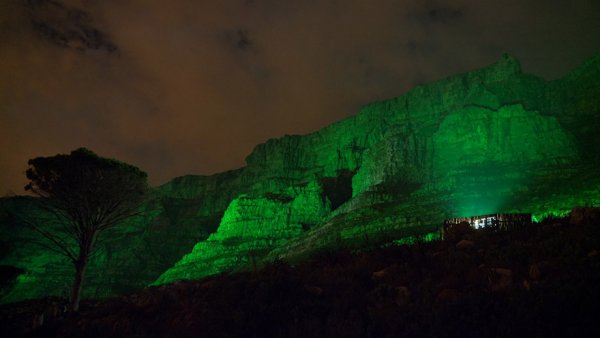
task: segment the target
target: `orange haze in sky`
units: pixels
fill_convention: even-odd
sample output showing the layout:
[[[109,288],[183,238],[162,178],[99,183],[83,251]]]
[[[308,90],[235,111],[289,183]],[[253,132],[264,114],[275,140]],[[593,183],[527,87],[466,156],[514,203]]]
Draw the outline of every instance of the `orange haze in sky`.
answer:
[[[64,153],[85,146],[102,155],[134,164],[149,173],[151,183],[157,185],[183,174],[208,174],[244,166],[244,159],[257,143],[286,134],[308,133],[356,113],[361,104],[400,95],[414,86],[490,64],[506,51],[521,60],[524,70],[549,79],[559,77],[600,49],[600,2],[596,0],[572,0],[567,6],[560,0],[506,1],[458,0],[299,1],[261,0],[213,1],[163,0],[3,0],[0,5],[0,192],[22,194],[28,158]]]

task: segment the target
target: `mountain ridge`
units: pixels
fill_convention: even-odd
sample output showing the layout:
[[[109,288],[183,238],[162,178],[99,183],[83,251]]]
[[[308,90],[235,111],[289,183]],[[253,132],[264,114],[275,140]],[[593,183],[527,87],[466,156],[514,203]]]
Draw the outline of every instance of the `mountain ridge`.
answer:
[[[196,175],[181,176],[155,188],[153,195],[143,207],[146,212],[111,235],[111,243],[105,243],[99,258],[91,263],[85,296],[102,297],[133,291],[150,284],[168,283],[180,279],[197,278],[220,272],[250,269],[277,259],[298,260],[317,251],[338,247],[357,248],[413,239],[420,235],[435,238],[444,219],[456,216],[500,212],[531,212],[537,217],[564,213],[578,204],[600,204],[600,179],[593,173],[599,157],[600,104],[597,99],[600,77],[588,75],[599,73],[600,57],[599,53],[561,79],[546,81],[534,75],[522,73],[519,61],[507,54],[489,66],[416,87],[400,96],[364,105],[357,114],[306,135],[288,135],[258,144],[248,156],[244,167],[208,176]],[[69,269],[56,258],[27,244],[32,235],[8,226],[0,216],[4,238],[26,245],[16,245],[0,258],[0,263],[24,270],[2,294],[2,302],[60,294],[69,283]]]

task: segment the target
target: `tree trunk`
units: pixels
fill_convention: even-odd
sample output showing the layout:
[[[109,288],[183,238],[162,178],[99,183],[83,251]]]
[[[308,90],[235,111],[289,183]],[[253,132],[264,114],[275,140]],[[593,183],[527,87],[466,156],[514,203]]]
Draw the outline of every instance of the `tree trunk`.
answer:
[[[86,252],[80,252],[79,258],[75,263],[75,277],[72,289],[71,298],[71,311],[77,312],[79,309],[81,294],[85,272],[87,265],[88,256]]]

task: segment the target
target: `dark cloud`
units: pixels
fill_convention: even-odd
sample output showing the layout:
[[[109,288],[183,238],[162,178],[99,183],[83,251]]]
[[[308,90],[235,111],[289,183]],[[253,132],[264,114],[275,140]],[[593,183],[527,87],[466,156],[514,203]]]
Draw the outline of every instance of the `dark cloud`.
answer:
[[[37,33],[51,42],[63,47],[73,48],[82,51],[87,49],[102,50],[109,52],[113,52],[118,48],[115,44],[109,40],[105,33],[94,27],[94,23],[92,18],[89,13],[80,9],[68,6],[58,1],[48,0],[28,0],[23,4],[26,8],[29,19],[34,29]]]
[[[433,21],[446,23],[460,18],[464,15],[463,11],[453,8],[446,7],[444,8],[436,8],[428,10],[428,17]]]
[[[226,41],[235,49],[243,51],[247,51],[253,48],[254,42],[249,38],[249,34],[247,29],[240,28],[232,31],[227,31],[225,34]]]
[[[0,102],[0,194],[7,189],[21,191],[28,157],[60,153],[85,145],[103,155],[130,162],[148,171],[153,184],[162,183],[177,175],[211,173],[239,167],[254,145],[271,137],[309,132],[355,113],[360,104],[402,94],[417,83],[425,83],[494,62],[506,51],[520,59],[525,70],[549,78],[556,78],[600,49],[600,2],[593,0],[572,0],[567,7],[559,0],[504,1],[466,0],[289,1],[267,0],[190,1],[186,0],[52,0],[48,1],[2,0],[0,8]],[[118,53],[108,53],[110,46],[118,47]]]

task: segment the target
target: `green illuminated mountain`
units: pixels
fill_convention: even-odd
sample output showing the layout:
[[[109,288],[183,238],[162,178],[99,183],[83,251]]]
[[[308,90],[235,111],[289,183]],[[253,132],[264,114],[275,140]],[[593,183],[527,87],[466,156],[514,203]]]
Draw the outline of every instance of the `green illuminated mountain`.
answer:
[[[131,291],[145,286],[243,269],[255,269],[265,262],[280,259],[296,261],[320,250],[344,247],[354,249],[437,237],[442,223],[445,218],[500,212],[531,212],[536,218],[567,213],[573,206],[600,204],[600,73],[600,53],[561,79],[549,81],[522,72],[517,60],[507,55],[488,67],[417,87],[399,97],[366,105],[354,116],[307,135],[289,135],[258,145],[247,158],[245,167],[212,176],[184,176],[158,187],[144,207],[145,213],[111,234],[90,269],[85,295],[100,297]],[[32,234],[19,227],[5,215],[0,229],[5,246],[0,261],[7,271],[3,289],[3,302],[63,293],[69,286],[71,275],[70,266],[51,253],[31,243]],[[36,212],[29,198],[13,198],[0,201],[11,210],[21,209]]]

